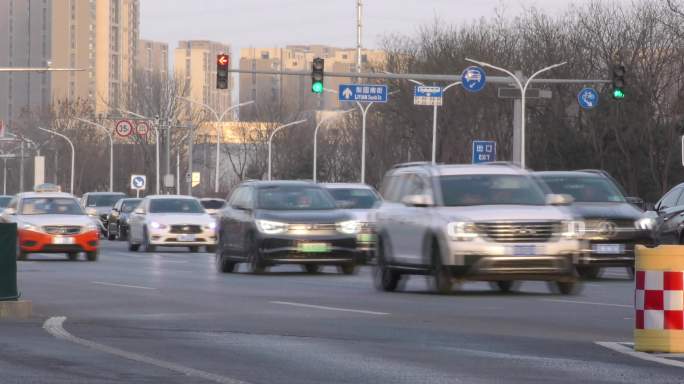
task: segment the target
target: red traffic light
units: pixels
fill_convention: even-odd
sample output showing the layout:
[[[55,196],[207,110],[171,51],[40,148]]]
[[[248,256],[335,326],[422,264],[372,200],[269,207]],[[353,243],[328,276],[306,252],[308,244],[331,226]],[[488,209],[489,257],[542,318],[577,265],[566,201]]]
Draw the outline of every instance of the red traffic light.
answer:
[[[229,55],[225,54],[221,54],[217,55],[217,61],[218,65],[223,66],[228,66],[230,60],[229,59]]]

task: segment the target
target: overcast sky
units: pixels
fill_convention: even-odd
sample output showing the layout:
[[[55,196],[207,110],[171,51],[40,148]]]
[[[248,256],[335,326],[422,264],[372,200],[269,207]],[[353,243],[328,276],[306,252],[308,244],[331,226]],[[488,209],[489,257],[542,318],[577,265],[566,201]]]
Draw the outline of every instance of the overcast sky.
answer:
[[[167,42],[172,50],[179,40],[202,39],[213,40],[231,44],[233,48],[233,54],[239,54],[238,48],[249,47],[280,47],[290,44],[321,44],[344,47],[355,47],[356,0],[141,0],[141,38]],[[446,23],[470,22],[479,18],[492,16],[497,8],[502,8],[512,15],[530,7],[536,7],[552,13],[563,12],[570,4],[577,6],[589,0],[364,0],[364,24],[363,44],[367,47],[377,47],[383,35],[396,32],[411,34],[421,25],[432,23],[436,17]]]

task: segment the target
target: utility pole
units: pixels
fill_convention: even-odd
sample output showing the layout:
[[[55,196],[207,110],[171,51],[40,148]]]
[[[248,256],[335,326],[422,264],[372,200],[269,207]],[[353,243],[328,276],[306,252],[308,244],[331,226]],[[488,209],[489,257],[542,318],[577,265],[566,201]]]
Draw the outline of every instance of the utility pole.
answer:
[[[24,192],[24,142],[22,139],[20,146],[20,185],[19,192]]]
[[[362,43],[362,11],[363,5],[362,0],[357,0],[357,55],[356,72],[360,74],[362,71],[362,63],[361,59]]]
[[[522,99],[517,97],[514,99],[513,114],[513,158],[512,156],[513,163],[521,164],[522,133]],[[519,70],[514,73],[517,78],[523,79],[523,73]]]

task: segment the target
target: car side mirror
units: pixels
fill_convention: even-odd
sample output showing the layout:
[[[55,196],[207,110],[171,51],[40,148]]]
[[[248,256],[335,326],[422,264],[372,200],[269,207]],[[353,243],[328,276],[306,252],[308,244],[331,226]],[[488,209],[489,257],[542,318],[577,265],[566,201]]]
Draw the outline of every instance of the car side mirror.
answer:
[[[434,205],[434,201],[431,195],[425,194],[420,194],[418,195],[408,195],[401,199],[402,203],[408,206],[419,207],[429,207]]]
[[[16,215],[16,209],[14,208],[5,208],[3,211],[3,215],[12,216],[12,215]]]
[[[546,197],[546,204],[556,206],[569,206],[574,202],[574,198],[570,195],[564,194],[548,194]]]
[[[248,211],[249,213],[252,209],[249,207],[245,205],[241,204],[234,204],[233,207],[235,209],[243,211]]]

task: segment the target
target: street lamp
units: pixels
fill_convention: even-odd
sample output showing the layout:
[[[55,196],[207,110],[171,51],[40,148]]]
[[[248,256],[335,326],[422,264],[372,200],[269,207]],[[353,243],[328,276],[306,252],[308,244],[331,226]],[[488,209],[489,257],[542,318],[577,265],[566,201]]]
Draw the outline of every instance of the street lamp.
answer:
[[[203,107],[212,112],[217,122],[222,122],[224,116],[229,112],[237,108],[255,103],[255,101],[253,100],[237,104],[230,107],[225,110],[219,115],[215,109],[208,105],[202,102],[196,101],[185,97],[177,96],[177,98],[191,103],[199,105]],[[216,127],[217,138],[216,147],[216,161],[215,184],[215,192],[218,193],[219,191],[219,179],[220,157],[221,129],[223,128],[218,124]]]
[[[355,109],[348,109],[328,116],[324,118],[322,118],[316,126],[314,132],[313,155],[313,181],[317,183],[317,137],[319,129],[322,125],[325,122],[332,118],[335,118],[347,113],[353,112]]]
[[[71,148],[71,166],[70,189],[70,193],[73,194],[74,192],[74,180],[75,158],[75,149],[73,144],[71,140],[66,136],[55,131],[39,127],[38,126],[38,129],[63,138],[68,142]]]
[[[269,138],[268,149],[268,180],[271,181],[272,177],[272,140],[275,134],[279,131],[287,127],[303,123],[307,121],[306,119],[302,119],[297,121],[285,124],[278,127],[272,132]]]
[[[158,124],[154,126],[155,136],[155,152],[156,174],[156,195],[160,194],[160,164],[159,155],[160,151],[159,144],[159,129]],[[119,111],[129,114],[141,119],[152,120],[152,119],[134,112],[129,111],[119,108]]]
[[[109,139],[110,147],[110,159],[109,172],[109,192],[113,192],[113,182],[114,184],[113,169],[114,165],[113,158],[113,140],[111,132],[104,126],[100,124],[81,118],[76,117],[75,119],[84,123],[92,125],[99,128],[104,131]]]
[[[562,62],[542,68],[526,79],[524,86],[521,80],[510,71],[500,67],[498,67],[488,63],[466,58],[465,60],[481,66],[491,68],[505,73],[512,77],[521,93],[521,149],[520,153],[521,159],[521,167],[525,168],[526,160],[525,151],[525,126],[526,122],[525,117],[525,111],[526,91],[528,86],[535,77],[542,73],[566,64],[568,62]]]

